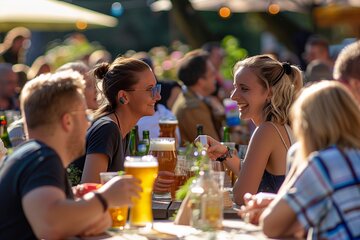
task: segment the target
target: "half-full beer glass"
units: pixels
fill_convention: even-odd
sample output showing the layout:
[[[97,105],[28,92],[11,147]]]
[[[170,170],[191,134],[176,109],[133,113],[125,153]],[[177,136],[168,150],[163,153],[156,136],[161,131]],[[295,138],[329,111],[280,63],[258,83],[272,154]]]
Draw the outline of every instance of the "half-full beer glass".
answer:
[[[150,145],[149,154],[157,158],[159,166],[159,171],[167,171],[172,172],[174,173],[177,161],[177,158],[175,146],[175,139],[173,138],[153,138],[151,139],[150,140]],[[169,192],[165,193],[156,193],[156,197],[162,197],[171,198],[170,193],[171,189],[169,189]],[[163,176],[159,176],[159,178],[169,179],[169,177]]]
[[[153,223],[152,206],[152,195],[153,185],[158,172],[158,163],[156,158],[150,155],[140,157],[138,156],[130,156],[126,157],[124,165],[126,174],[131,175],[140,180],[141,180],[141,186],[143,190],[140,194],[140,199],[135,198],[133,201],[134,205],[131,207],[129,221],[130,227],[139,228],[151,228]]]
[[[109,208],[109,210],[112,220],[112,227],[115,228],[123,229],[125,227],[127,219],[128,211],[128,206],[126,205],[124,206],[120,206],[113,208]],[[114,177],[119,176],[118,172],[100,172],[100,176],[101,184],[104,184]]]

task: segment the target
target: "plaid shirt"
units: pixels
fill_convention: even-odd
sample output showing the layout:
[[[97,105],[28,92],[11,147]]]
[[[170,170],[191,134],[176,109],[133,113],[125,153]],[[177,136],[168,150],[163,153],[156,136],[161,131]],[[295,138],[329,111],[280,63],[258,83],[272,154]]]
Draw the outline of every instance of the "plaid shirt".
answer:
[[[296,214],[299,222],[304,226],[306,230],[313,228],[313,232],[312,239],[360,239],[360,149],[347,149],[343,151],[334,146],[318,152],[316,152],[310,156],[310,160],[307,166],[297,177],[297,178],[283,197]]]

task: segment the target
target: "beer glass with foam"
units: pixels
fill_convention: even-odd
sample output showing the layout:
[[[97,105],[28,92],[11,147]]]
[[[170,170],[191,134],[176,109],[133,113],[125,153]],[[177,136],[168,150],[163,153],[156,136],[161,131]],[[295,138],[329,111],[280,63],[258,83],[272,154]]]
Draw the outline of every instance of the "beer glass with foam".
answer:
[[[140,198],[134,198],[133,202],[133,206],[131,207],[129,221],[131,228],[142,228],[151,229],[153,221],[152,208],[152,194],[154,182],[157,176],[158,170],[158,163],[156,158],[150,155],[139,157],[141,156],[130,156],[126,157],[124,165],[126,174],[131,175],[140,180],[141,180],[141,186],[143,190],[140,194]]]
[[[159,165],[159,171],[164,171],[173,172],[174,174],[177,161],[177,156],[175,146],[175,139],[173,138],[154,138],[150,139],[150,145],[149,154],[157,158]],[[162,193],[158,193],[157,191],[155,197],[162,198],[169,198],[171,197],[170,193],[171,191],[170,186],[169,191],[170,192]],[[163,176],[159,176],[159,178],[169,179],[169,177]]]

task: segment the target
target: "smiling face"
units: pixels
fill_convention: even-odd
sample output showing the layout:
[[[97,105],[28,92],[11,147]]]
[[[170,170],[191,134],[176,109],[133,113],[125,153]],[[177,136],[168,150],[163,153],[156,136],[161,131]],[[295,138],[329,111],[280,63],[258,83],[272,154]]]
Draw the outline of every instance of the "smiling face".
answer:
[[[156,79],[153,73],[150,69],[146,70],[138,73],[139,82],[132,86],[133,91],[129,91],[127,92],[129,99],[129,106],[134,113],[140,117],[153,115],[155,112],[155,103],[161,99],[161,95],[157,93],[153,98],[152,95],[152,89],[157,83]]]
[[[259,80],[255,74],[248,68],[241,66],[236,70],[234,80],[234,89],[231,95],[231,99],[237,102],[239,108],[240,114],[241,119],[251,119],[257,126],[265,120],[263,110],[269,96],[269,92],[264,86],[260,84]]]

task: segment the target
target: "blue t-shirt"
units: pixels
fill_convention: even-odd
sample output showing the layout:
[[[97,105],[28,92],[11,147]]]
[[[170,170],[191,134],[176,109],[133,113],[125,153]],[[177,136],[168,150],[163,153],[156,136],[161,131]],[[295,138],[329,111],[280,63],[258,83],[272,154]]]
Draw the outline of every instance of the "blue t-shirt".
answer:
[[[22,200],[25,195],[35,189],[44,186],[53,186],[61,189],[65,193],[67,198],[74,198],[68,180],[67,175],[60,158],[55,151],[43,143],[35,140],[31,140],[19,146],[13,154],[6,158],[0,167],[0,239],[37,239],[25,215],[22,204]]]

